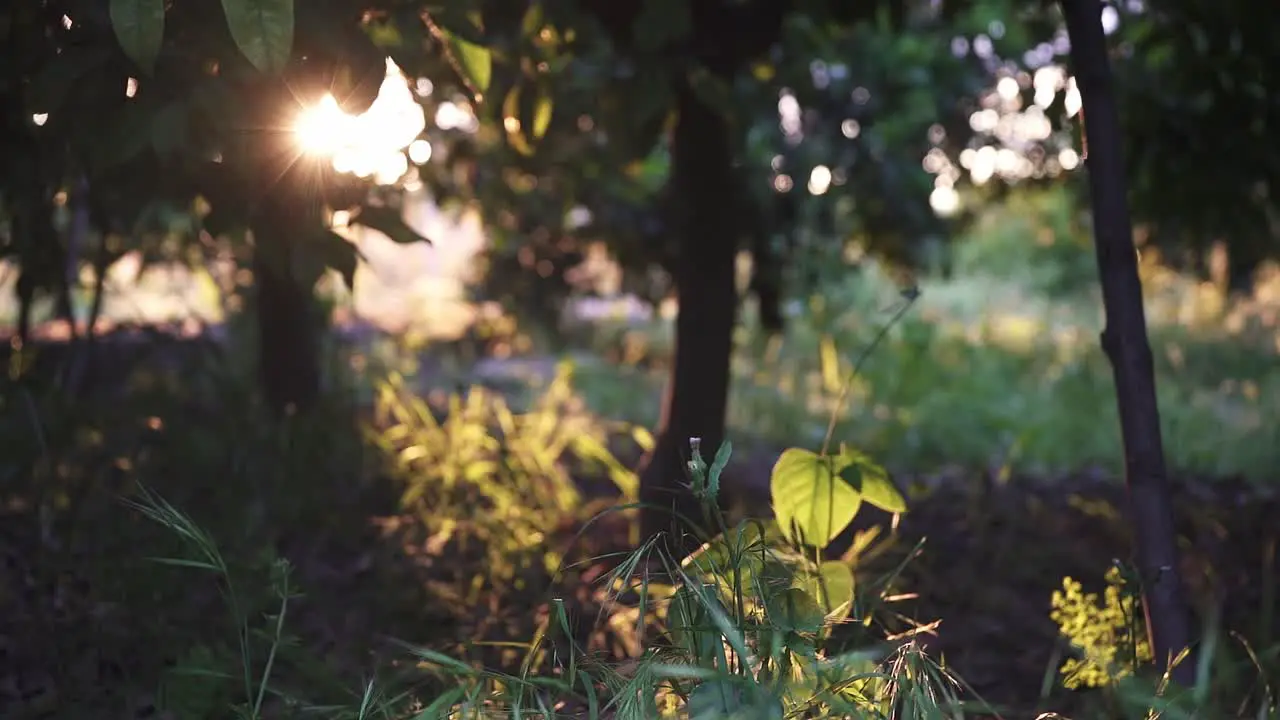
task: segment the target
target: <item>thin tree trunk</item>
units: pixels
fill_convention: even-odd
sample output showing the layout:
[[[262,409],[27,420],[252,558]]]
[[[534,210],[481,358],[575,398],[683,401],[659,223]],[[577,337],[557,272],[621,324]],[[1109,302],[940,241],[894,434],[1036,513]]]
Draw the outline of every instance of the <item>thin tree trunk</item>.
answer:
[[[679,199],[677,203],[680,256],[674,276],[680,309],[676,323],[675,357],[664,400],[656,447],[641,472],[641,499],[657,509],[645,509],[643,527],[647,537],[668,530],[684,540],[671,545],[678,551],[697,544],[688,535],[693,529],[673,512],[696,523],[702,523],[702,511],[683,484],[689,481],[685,464],[690,456],[690,438],[701,438],[702,453],[709,460],[725,437],[733,331],[737,303],[735,281],[737,238],[734,210],[738,194],[734,191],[730,130],[726,120],[703,103],[682,79],[678,84],[677,110],[679,114],[673,141],[673,176]]]
[[[259,335],[259,378],[264,399],[271,410],[282,415],[304,412],[315,405],[321,393],[320,344],[317,310],[311,288],[300,284],[291,271],[294,249],[290,229],[308,220],[304,213],[289,214],[283,207],[267,207],[254,228],[253,270],[255,286],[255,306]]]
[[[1113,367],[1125,457],[1125,468],[1138,568],[1142,577],[1147,629],[1156,660],[1163,668],[1191,644],[1190,614],[1179,565],[1170,491],[1162,444],[1151,350],[1148,342],[1141,289],[1127,197],[1127,184],[1122,155],[1121,130],[1098,0],[1062,0],[1071,46],[1071,58],[1087,116],[1086,137],[1088,146],[1087,165],[1093,210],[1095,241],[1107,324],[1100,341]],[[1171,670],[1174,682],[1187,687],[1195,681],[1195,658],[1187,657]]]

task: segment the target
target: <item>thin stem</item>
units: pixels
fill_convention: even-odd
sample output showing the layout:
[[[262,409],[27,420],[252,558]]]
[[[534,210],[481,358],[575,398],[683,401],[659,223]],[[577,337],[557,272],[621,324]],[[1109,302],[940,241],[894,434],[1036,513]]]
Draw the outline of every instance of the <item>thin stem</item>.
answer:
[[[822,457],[828,454],[837,423],[854,379],[859,373],[864,363],[887,335],[888,331],[898,322],[913,305],[915,301],[919,296],[919,292],[913,288],[909,291],[904,291],[903,296],[905,300],[891,318],[880,329],[872,341],[863,351],[841,385],[835,404],[831,411],[820,453]]]

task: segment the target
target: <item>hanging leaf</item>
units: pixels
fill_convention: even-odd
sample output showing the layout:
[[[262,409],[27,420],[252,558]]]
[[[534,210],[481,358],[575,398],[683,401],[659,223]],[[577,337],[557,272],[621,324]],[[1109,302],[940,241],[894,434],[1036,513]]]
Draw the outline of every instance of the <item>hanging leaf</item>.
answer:
[[[464,39],[450,31],[438,26],[433,26],[433,32],[445,43],[450,61],[478,102],[482,100],[483,94],[488,90],[492,75],[492,57],[488,49]]]
[[[842,467],[840,476],[858,492],[864,501],[887,512],[894,513],[904,513],[907,509],[905,499],[889,477],[887,471],[864,454],[857,451],[842,447],[840,456]]]
[[[292,50],[294,30],[294,0],[222,0],[222,5],[233,40],[242,53],[256,69],[267,74],[277,74],[283,70],[289,59]]]
[[[502,110],[503,124],[509,146],[522,155],[530,157],[533,153],[533,149],[523,131],[523,124],[521,120],[521,85],[515,84],[504,98]]]
[[[339,272],[348,290],[354,291],[354,279],[360,255],[357,247],[349,241],[331,230],[325,230],[317,236],[316,241],[308,246],[304,251],[312,251],[324,266]]]
[[[838,476],[846,461],[839,457],[824,457],[803,449],[792,448],[782,452],[773,469],[771,479],[772,504],[781,530],[793,541],[824,548],[853,521],[861,503],[861,495]]]
[[[401,244],[410,244],[418,242],[425,242],[432,245],[431,240],[420,234],[407,224],[398,210],[389,207],[365,205],[359,211],[349,222],[365,226],[382,233],[394,242]]]
[[[140,69],[149,74],[153,72],[162,44],[165,20],[165,0],[111,0],[108,9],[113,31],[123,51]]]
[[[539,139],[543,138],[549,126],[552,116],[553,106],[548,89],[540,85],[538,97],[535,102],[532,130],[533,139]]]

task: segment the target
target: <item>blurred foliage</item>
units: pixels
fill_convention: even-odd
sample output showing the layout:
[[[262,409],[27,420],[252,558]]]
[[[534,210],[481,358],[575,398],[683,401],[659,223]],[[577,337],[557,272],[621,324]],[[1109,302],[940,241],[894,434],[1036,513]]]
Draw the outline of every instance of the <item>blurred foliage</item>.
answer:
[[[1246,290],[1261,262],[1276,258],[1277,229],[1272,186],[1280,163],[1266,138],[1276,125],[1278,105],[1274,95],[1263,90],[1277,52],[1268,39],[1280,22],[1273,6],[1258,10],[1246,3],[1211,4],[1198,0],[1181,0],[1156,6],[1136,2],[1107,4],[1104,13],[1117,89],[1134,221],[1148,231],[1150,246],[1162,248],[1168,261],[1207,277],[1206,253],[1215,242],[1225,241],[1230,249],[1233,288]],[[948,162],[929,161],[939,180],[980,202],[1004,197],[1021,188],[1060,184],[1086,155],[1078,99],[1067,59],[1069,43],[1056,11],[1043,6],[1026,5],[979,17],[988,24],[970,24],[951,42],[954,53],[979,57],[998,82],[1013,82],[1011,95],[991,86],[969,99],[971,110],[998,111],[992,119],[973,118],[982,127],[968,143],[946,149]],[[988,159],[1010,150],[1017,154],[1000,159],[993,178],[990,159],[975,162],[975,154],[988,153]],[[1082,204],[1088,200],[1082,184],[1069,182]],[[1028,130],[1046,120],[1051,131]],[[1063,151],[1073,158],[1064,164]]]
[[[1276,179],[1280,172],[1280,157],[1273,153],[1275,133],[1280,126],[1280,101],[1267,83],[1280,59],[1280,53],[1271,39],[1280,24],[1280,9],[1273,5],[1256,6],[1246,2],[1210,3],[1200,0],[1185,0],[1139,12],[1137,6],[1118,5],[1120,22],[1116,40],[1118,82],[1126,91],[1121,99],[1135,214],[1155,224],[1157,240],[1172,258],[1189,248],[1203,253],[1209,243],[1226,238],[1233,255],[1233,280],[1239,289],[1261,261],[1277,257]]]
[[[981,214],[966,234],[956,245],[950,270],[957,277],[988,277],[1015,284],[1032,293],[1053,298],[1086,295],[1097,287],[1097,266],[1086,218],[1073,199],[1063,188],[1020,193]]]
[[[39,290],[54,290],[64,266],[37,262],[42,253],[65,253],[69,243],[79,243],[78,252],[93,256],[85,243],[97,237],[108,265],[160,223],[192,240],[200,227],[212,234],[238,237],[253,228],[262,251],[309,288],[324,267],[334,267],[349,279],[355,264],[354,248],[326,229],[321,208],[358,209],[366,200],[368,185],[300,154],[293,137],[293,123],[301,109],[327,91],[339,98],[346,110],[359,112],[371,104],[385,75],[384,56],[361,30],[361,3],[326,2],[294,17],[290,0],[278,0],[255,10],[250,3],[227,1],[226,12],[210,3],[168,8],[156,3],[112,3],[109,14],[103,4],[70,1],[16,6],[5,11],[3,45],[11,55],[0,89],[6,125],[2,139],[8,169],[2,196],[11,223],[6,245]],[[75,211],[87,212],[89,225],[74,239],[54,230],[53,206],[66,203],[69,189]],[[299,247],[299,260],[263,247]]]
[[[462,578],[467,605],[479,602],[478,593],[500,593],[503,587],[524,588],[530,567],[536,571],[534,577],[555,575],[562,561],[555,533],[583,520],[583,513],[599,503],[586,504],[576,480],[581,474],[603,474],[612,480],[625,502],[636,502],[638,479],[611,454],[607,429],[581,411],[580,400],[571,392],[569,371],[566,365],[528,411],[515,413],[501,396],[476,386],[465,397],[451,394],[439,420],[434,409],[395,375],[379,387],[376,400],[374,440],[394,461],[394,470],[405,484],[400,503],[429,537],[424,538],[428,554],[453,556],[477,549],[487,553],[485,578]],[[643,440],[647,434],[637,428],[635,436]]]
[[[1065,283],[1074,266],[1084,278],[1088,246],[1064,252],[1065,268],[1039,254],[1052,251],[995,234],[970,237],[964,251],[1004,257],[987,243],[1010,243],[1004,252],[1029,263],[1003,277],[987,273],[919,276],[921,297],[858,370],[849,390],[849,404],[837,426],[837,437],[866,448],[896,469],[995,467],[999,473],[1066,474],[1089,468],[1117,472],[1122,459],[1115,438],[1116,410],[1110,368],[1095,339],[1101,330],[1096,285]],[[1222,290],[1158,267],[1145,253],[1143,270],[1166,450],[1170,466],[1181,472],[1266,479],[1276,459],[1271,407],[1280,385],[1274,372],[1276,297],[1274,278],[1261,284],[1253,297],[1228,300]],[[859,275],[808,300],[790,302],[786,341],[768,343],[767,334],[747,316],[735,357],[729,420],[734,437],[781,442],[797,437],[814,444],[822,442],[832,402],[825,377],[850,374],[854,359],[871,343],[899,302],[896,278],[875,263],[866,263]],[[600,368],[579,374],[578,385],[598,413],[650,423],[658,416],[656,393],[662,378],[636,367]],[[629,326],[627,344],[653,353],[649,364],[661,367],[670,352],[670,320]],[[1053,231],[1068,206],[1043,199],[1052,212],[1040,217],[1032,236]],[[1053,287],[1062,282],[1063,295],[1047,296],[1032,286]],[[1083,239],[1070,233],[1056,242],[1070,248]]]

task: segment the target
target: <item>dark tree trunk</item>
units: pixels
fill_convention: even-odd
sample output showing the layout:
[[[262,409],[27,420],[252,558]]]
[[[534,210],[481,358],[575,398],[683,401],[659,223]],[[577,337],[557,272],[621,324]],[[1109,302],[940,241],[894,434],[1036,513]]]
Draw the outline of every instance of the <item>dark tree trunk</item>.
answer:
[[[259,335],[259,378],[264,399],[271,410],[282,415],[305,411],[314,406],[320,395],[321,385],[319,323],[312,288],[299,282],[291,271],[293,263],[290,228],[307,221],[305,213],[291,218],[290,214],[268,210],[271,214],[255,225],[255,244],[253,259],[255,290],[255,305]]]
[[[689,480],[685,464],[690,456],[690,438],[701,438],[702,453],[709,461],[724,438],[730,376],[730,359],[737,302],[735,280],[737,238],[734,208],[737,202],[728,122],[714,109],[705,105],[681,78],[677,90],[677,121],[673,144],[673,178],[678,197],[676,226],[681,238],[675,281],[679,305],[676,329],[674,364],[665,394],[656,447],[641,472],[641,499],[654,507],[645,509],[643,526],[647,537],[666,530],[685,540],[671,545],[677,551],[695,545],[688,522],[676,520],[680,516],[706,527],[698,504],[683,484]]]
[[[1228,288],[1231,293],[1250,294],[1253,290],[1255,277],[1263,261],[1263,257],[1251,247],[1246,247],[1242,244],[1237,244],[1237,246],[1228,250]]]
[[[1157,663],[1163,667],[1191,644],[1190,613],[1180,572],[1169,485],[1164,457],[1155,388],[1152,354],[1147,336],[1141,289],[1127,198],[1127,184],[1122,155],[1121,130],[1098,0],[1063,0],[1062,4],[1071,43],[1071,57],[1086,113],[1087,165],[1094,219],[1095,242],[1107,323],[1100,341],[1113,367],[1125,457],[1125,468],[1138,568],[1142,576],[1147,628]],[[1195,682],[1196,665],[1193,657],[1183,659],[1172,671],[1173,681],[1186,687]]]

